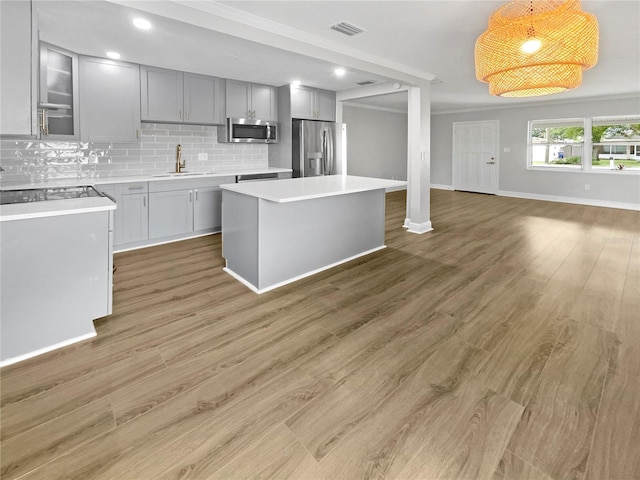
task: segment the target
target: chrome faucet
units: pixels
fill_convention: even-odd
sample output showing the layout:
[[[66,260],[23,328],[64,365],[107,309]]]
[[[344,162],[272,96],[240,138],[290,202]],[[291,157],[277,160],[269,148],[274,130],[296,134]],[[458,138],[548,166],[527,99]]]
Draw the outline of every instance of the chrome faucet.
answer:
[[[176,168],[175,173],[180,173],[183,171],[181,170],[185,168],[185,161],[181,161],[182,149],[180,144],[177,145],[177,149]]]

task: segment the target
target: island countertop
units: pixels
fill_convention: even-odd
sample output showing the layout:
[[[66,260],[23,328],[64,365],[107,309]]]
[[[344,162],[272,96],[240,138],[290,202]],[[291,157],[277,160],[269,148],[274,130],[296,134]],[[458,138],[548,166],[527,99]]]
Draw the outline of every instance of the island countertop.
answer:
[[[334,196],[381,189],[396,189],[405,187],[407,182],[403,181],[344,175],[323,176],[283,179],[275,181],[252,182],[233,184],[221,184],[221,189],[230,191],[278,203],[286,203],[304,200]]]
[[[0,206],[0,222],[65,215],[97,212],[107,210],[116,210],[116,204],[108,197],[93,197],[91,198],[67,199],[37,202],[33,202],[10,204]]]

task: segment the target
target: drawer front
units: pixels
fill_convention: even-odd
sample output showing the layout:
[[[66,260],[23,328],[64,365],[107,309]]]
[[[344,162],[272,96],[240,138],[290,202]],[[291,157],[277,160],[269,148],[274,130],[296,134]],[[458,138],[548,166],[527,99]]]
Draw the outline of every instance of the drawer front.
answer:
[[[135,182],[133,183],[128,183],[122,184],[122,191],[123,195],[131,194],[148,193],[149,189],[149,182]]]

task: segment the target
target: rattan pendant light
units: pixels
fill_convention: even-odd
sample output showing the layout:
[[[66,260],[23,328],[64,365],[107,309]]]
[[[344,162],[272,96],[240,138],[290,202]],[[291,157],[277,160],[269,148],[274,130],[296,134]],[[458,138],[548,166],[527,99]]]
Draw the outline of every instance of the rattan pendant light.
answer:
[[[598,24],[594,15],[582,11],[580,0],[514,0],[495,11],[489,19],[488,29],[478,38],[475,48],[476,79],[489,83],[489,90],[492,95],[510,97],[538,96],[556,93],[579,86],[582,81],[582,72],[596,65],[598,54]]]

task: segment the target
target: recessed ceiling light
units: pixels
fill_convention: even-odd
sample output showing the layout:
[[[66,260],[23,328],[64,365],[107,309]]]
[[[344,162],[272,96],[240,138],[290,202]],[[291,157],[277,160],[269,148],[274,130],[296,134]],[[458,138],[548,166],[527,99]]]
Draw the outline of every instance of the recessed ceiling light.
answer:
[[[147,30],[151,28],[151,24],[148,20],[141,18],[136,18],[133,20],[133,24],[138,28],[142,30]]]
[[[345,75],[346,74],[346,70],[343,68],[339,67],[334,70],[335,75],[340,77]]]
[[[106,54],[109,58],[116,60],[120,59],[120,55],[118,52],[112,51],[107,51]]]
[[[291,86],[295,88],[299,87],[301,84],[302,83],[298,80],[295,80],[291,82]]]

